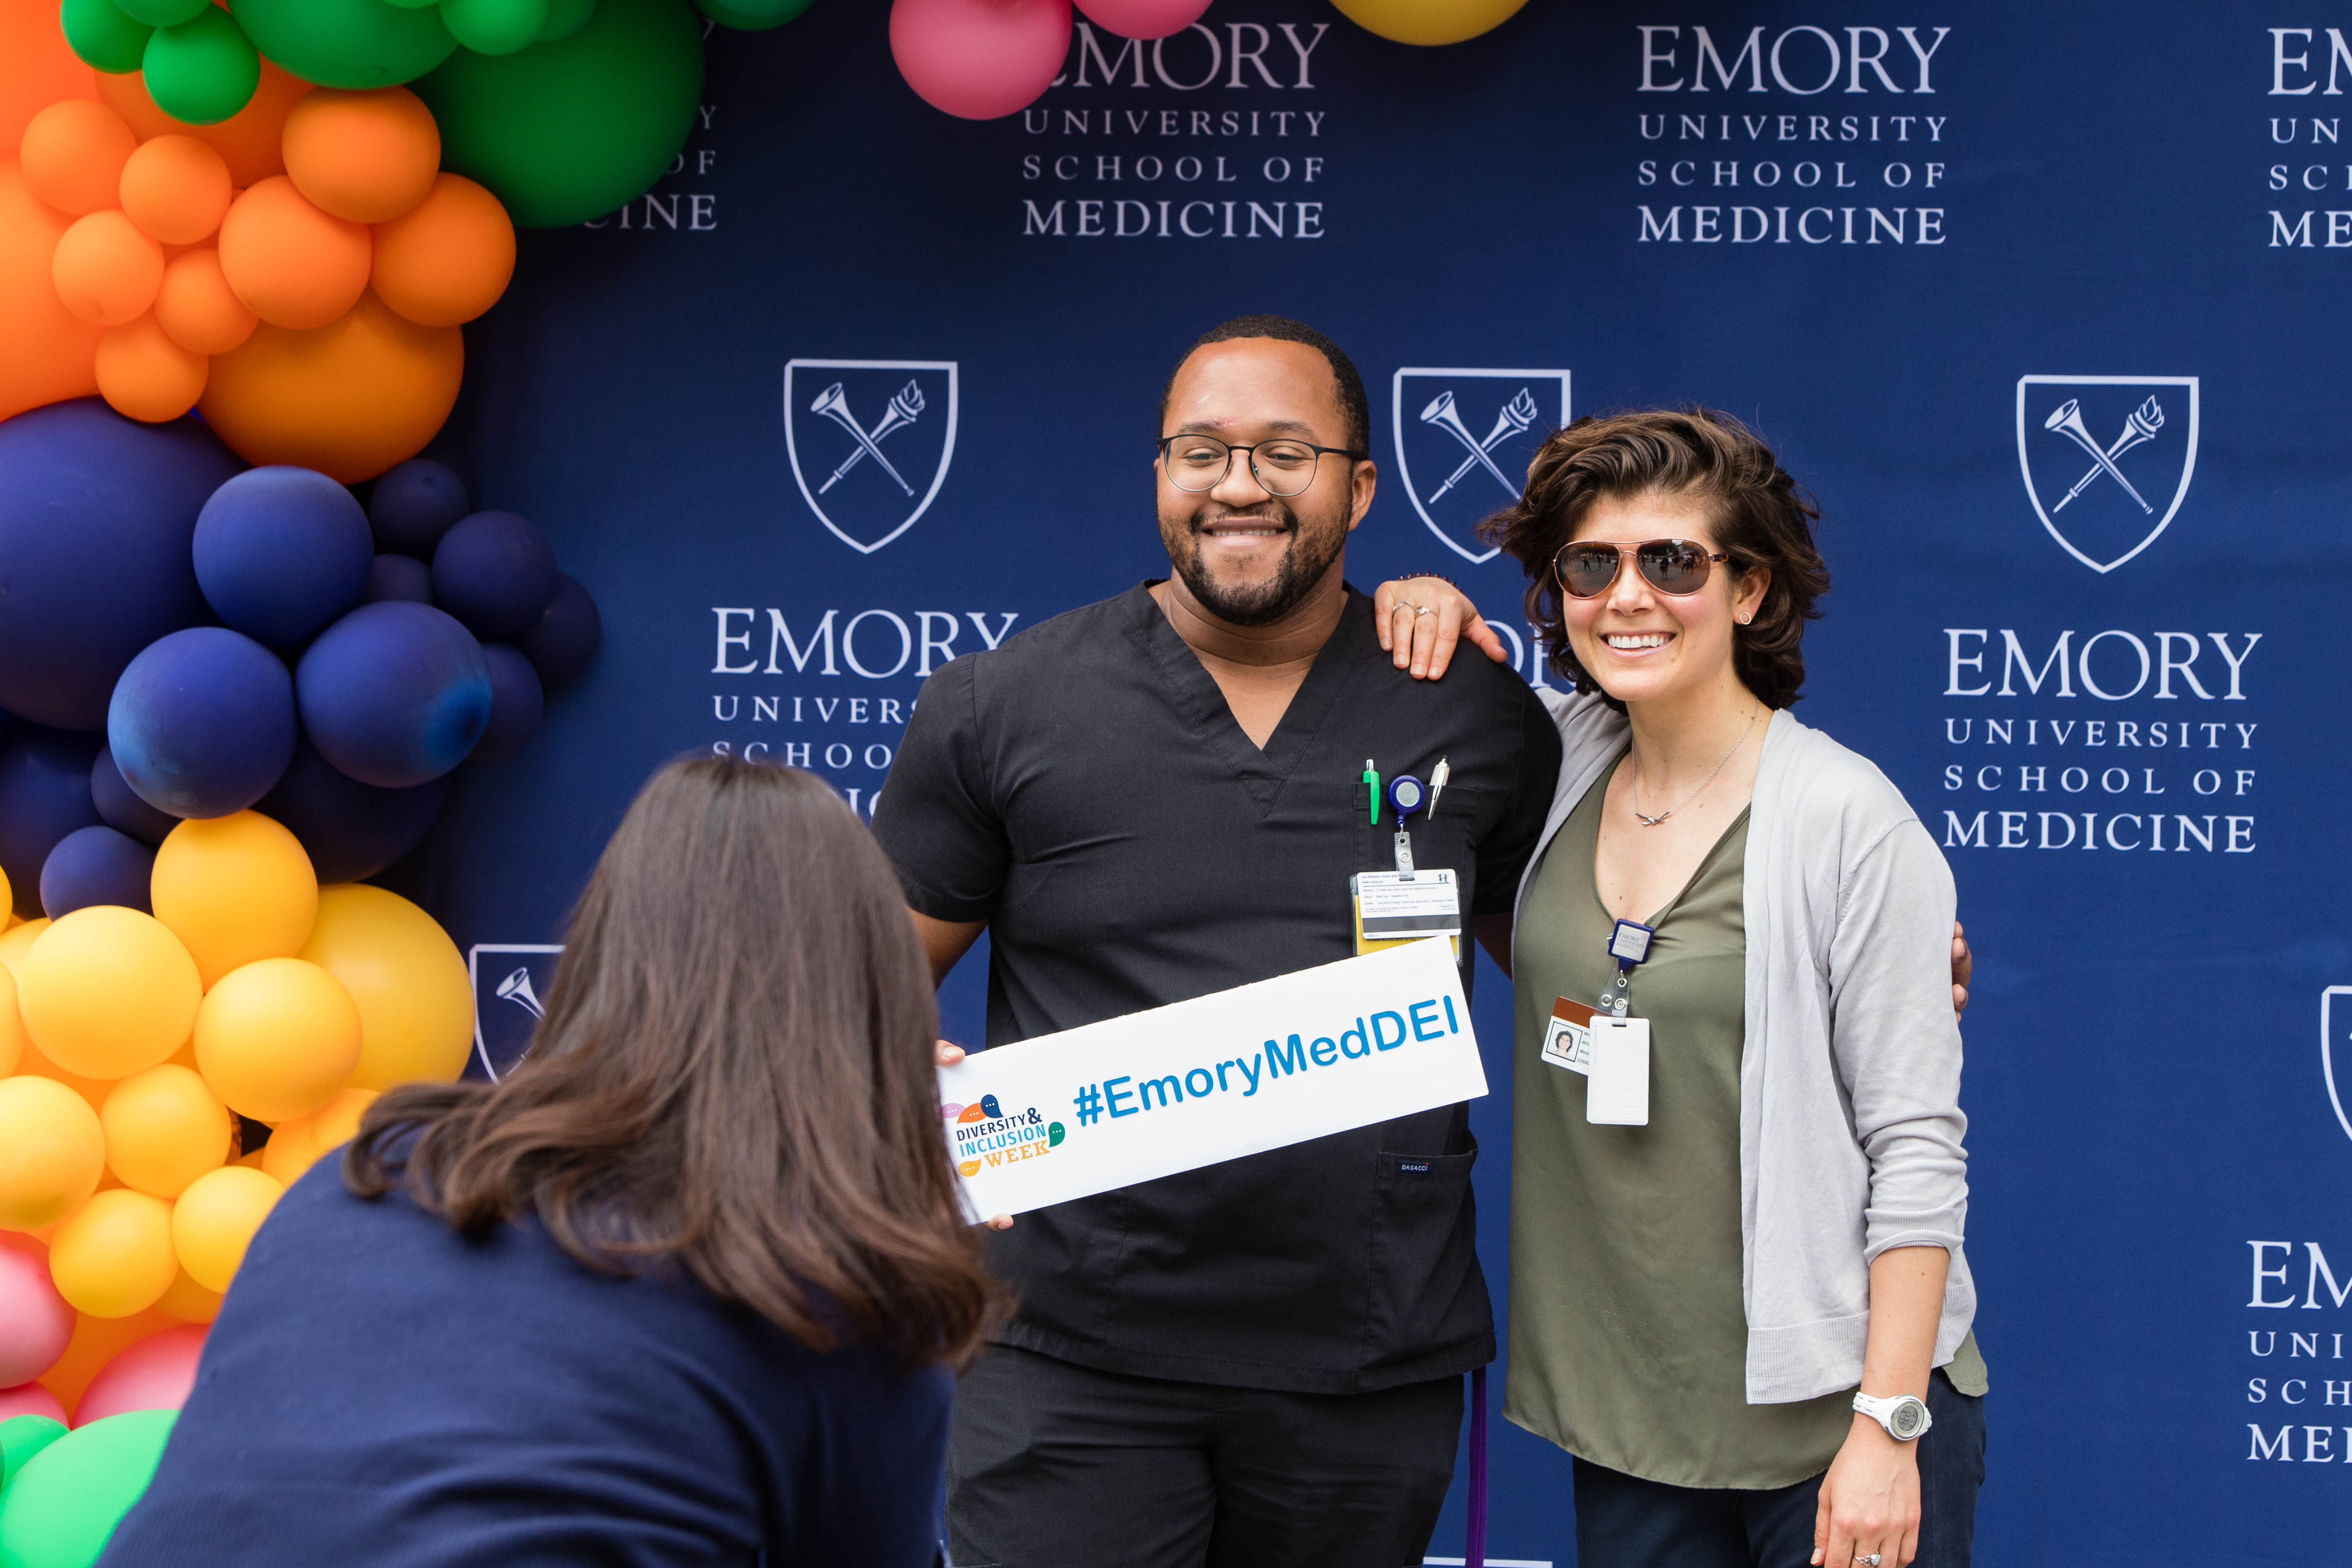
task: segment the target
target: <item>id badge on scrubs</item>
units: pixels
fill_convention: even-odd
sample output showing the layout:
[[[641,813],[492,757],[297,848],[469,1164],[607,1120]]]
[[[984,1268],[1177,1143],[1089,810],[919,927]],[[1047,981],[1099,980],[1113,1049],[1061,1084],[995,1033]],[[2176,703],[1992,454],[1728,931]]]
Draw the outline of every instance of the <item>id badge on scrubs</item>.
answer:
[[[1590,1064],[1588,1068],[1587,1120],[1590,1124],[1646,1126],[1649,1108],[1650,1020],[1597,1015],[1590,1024]]]
[[[1459,959],[1462,921],[1458,882],[1452,869],[1422,868],[1416,872],[1362,872],[1351,877],[1355,949],[1359,955],[1434,936],[1450,937],[1455,957]]]
[[[1540,1058],[1549,1064],[1582,1075],[1589,1074],[1591,1059],[1591,1027],[1596,1009],[1564,996],[1556,999],[1543,1044]]]

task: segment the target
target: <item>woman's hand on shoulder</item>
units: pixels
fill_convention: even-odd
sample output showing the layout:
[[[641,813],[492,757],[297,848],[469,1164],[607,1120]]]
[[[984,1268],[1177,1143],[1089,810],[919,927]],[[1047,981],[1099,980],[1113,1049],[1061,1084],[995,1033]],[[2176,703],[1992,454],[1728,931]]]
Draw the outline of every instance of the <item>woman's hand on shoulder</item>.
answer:
[[[950,1068],[957,1065],[964,1059],[967,1053],[961,1047],[941,1038],[936,1042],[935,1065],[940,1068]],[[990,1228],[1001,1231],[1013,1227],[1013,1220],[1010,1215],[997,1215],[991,1217],[985,1222]]]
[[[1495,663],[1510,662],[1501,639],[1465,595],[1441,577],[1424,575],[1388,580],[1374,594],[1375,624],[1382,648],[1392,653],[1393,664],[1417,679],[1442,678],[1460,639],[1465,636]]]

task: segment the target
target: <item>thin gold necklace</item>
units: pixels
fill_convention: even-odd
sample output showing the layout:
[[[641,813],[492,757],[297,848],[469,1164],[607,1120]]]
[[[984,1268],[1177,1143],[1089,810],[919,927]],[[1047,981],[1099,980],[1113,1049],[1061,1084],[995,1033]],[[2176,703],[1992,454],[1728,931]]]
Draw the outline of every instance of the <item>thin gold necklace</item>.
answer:
[[[1654,816],[1642,813],[1636,805],[1632,808],[1642,826],[1654,826],[1660,825],[1685,806],[1708,786],[1730,759],[1744,744],[1762,710],[1760,703],[1751,713],[1748,722],[1735,743],[1697,787],[1667,811]],[[1633,782],[1637,801],[1640,786],[1639,769],[1636,762],[1633,772]]]

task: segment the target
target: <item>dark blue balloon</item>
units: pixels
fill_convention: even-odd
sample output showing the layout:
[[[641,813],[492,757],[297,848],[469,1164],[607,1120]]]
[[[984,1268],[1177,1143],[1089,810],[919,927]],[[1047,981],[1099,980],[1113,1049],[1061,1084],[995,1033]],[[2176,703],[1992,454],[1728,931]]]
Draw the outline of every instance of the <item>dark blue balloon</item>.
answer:
[[[0,423],[0,707],[38,723],[79,730],[102,730],[115,681],[138,651],[165,634],[211,618],[191,563],[191,539],[205,500],[242,466],[200,422],[189,417],[158,426],[125,419],[95,397],[37,407]]]
[[[446,780],[438,780],[404,789],[383,789],[362,784],[330,764],[305,737],[278,784],[256,808],[292,831],[310,857],[320,883],[356,881],[383,870],[414,849],[431,828],[446,796]]]
[[[108,739],[114,762],[135,793],[150,805],[182,818],[215,818],[252,806],[276,784],[291,756],[297,731],[293,682],[279,658],[247,636],[221,627],[195,627],[168,635],[141,653],[122,674],[109,710]]]
[[[403,789],[440,777],[462,762],[479,739],[489,719],[493,695],[488,664],[474,637],[446,613],[430,606],[398,601],[361,605],[322,633],[299,661],[295,681],[302,726],[327,762],[362,783]]]
[[[522,654],[506,644],[485,644],[482,649],[489,666],[493,697],[488,723],[469,759],[478,763],[496,763],[519,752],[539,724],[545,710],[541,684],[535,668]]]
[[[601,637],[601,617],[593,597],[579,581],[559,571],[554,595],[537,623],[513,639],[515,646],[530,659],[545,685],[562,684],[580,673],[592,659]]]
[[[385,552],[374,556],[364,602],[404,601],[429,605],[432,601],[430,568],[422,561],[404,554]]]
[[[110,748],[101,748],[90,769],[90,791],[100,816],[109,826],[151,845],[158,845],[182,819],[150,805],[134,792],[113,761]]]
[[[371,496],[370,519],[379,548],[428,561],[443,535],[471,509],[465,483],[454,472],[440,463],[420,457],[396,465],[376,480]]]
[[[100,743],[95,735],[65,732],[21,723],[12,727],[0,754],[0,868],[8,876],[16,911],[28,919],[40,917],[39,880],[42,868],[53,847],[68,834],[100,821],[90,791],[92,763]]]
[[[83,827],[61,839],[45,861],[38,884],[43,910],[52,921],[79,909],[98,905],[117,905],[152,913],[150,890],[155,849],[112,827],[101,825]]]
[[[558,574],[552,547],[543,529],[511,511],[482,511],[461,520],[442,539],[432,558],[435,601],[480,637],[510,637],[530,628],[546,610],[555,592]]]
[[[374,548],[365,515],[349,489],[323,474],[299,467],[272,466],[249,469],[221,485],[203,507],[193,538],[194,566],[205,598],[226,625],[276,649],[293,650],[360,601],[369,584]]]

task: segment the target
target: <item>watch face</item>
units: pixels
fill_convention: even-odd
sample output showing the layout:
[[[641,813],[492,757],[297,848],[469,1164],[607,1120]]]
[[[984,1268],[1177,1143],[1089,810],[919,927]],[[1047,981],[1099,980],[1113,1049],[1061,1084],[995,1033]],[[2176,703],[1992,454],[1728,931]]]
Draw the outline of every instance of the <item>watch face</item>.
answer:
[[[1894,1436],[1900,1439],[1909,1439],[1917,1436],[1921,1429],[1926,1413],[1924,1405],[1915,1399],[1906,1398],[1897,1404],[1889,1415],[1889,1426]]]

